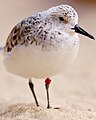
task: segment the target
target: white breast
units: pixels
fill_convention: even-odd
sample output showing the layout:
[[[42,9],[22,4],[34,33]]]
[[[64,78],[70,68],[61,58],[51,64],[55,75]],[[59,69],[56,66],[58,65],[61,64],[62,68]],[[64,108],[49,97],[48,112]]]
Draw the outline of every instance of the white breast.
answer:
[[[43,78],[50,77],[59,73],[66,69],[67,67],[72,61],[76,55],[78,50],[79,44],[72,46],[73,43],[69,45],[69,48],[65,49],[65,47],[63,47],[57,50],[52,50],[48,51],[42,50],[42,48],[40,46],[32,45],[26,47],[24,46],[15,48],[14,51],[10,52],[12,53],[8,55],[5,54],[4,63],[7,70],[7,71],[22,77],[29,78]]]

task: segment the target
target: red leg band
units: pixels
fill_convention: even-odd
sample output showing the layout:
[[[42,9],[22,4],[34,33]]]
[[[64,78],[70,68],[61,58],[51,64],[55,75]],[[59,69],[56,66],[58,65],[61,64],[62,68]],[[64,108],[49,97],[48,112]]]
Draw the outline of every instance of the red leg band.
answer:
[[[45,83],[49,85],[51,83],[51,79],[47,78],[45,81]]]

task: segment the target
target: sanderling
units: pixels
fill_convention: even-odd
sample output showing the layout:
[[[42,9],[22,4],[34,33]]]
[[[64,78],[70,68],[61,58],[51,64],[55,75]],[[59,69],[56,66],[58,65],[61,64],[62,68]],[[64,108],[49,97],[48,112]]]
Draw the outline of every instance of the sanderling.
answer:
[[[79,28],[78,21],[78,15],[77,13],[71,6],[67,5],[58,5],[60,6],[53,7],[45,11],[41,12],[39,12],[29,17],[24,19],[15,26],[12,30],[7,39],[6,44],[3,50],[4,59],[3,61],[7,71],[16,75],[29,79],[29,86],[32,92],[37,106],[39,106],[39,104],[36,97],[34,89],[34,85],[31,80],[31,78],[35,78],[39,79],[44,78],[48,78],[45,80],[45,84],[47,95],[47,108],[50,108],[49,95],[49,85],[51,81],[49,78],[53,76],[58,74],[66,69],[68,65],[72,62],[76,55],[78,51],[79,45],[79,40],[77,32],[88,37],[92,39],[96,39],[95,38],[80,27]]]

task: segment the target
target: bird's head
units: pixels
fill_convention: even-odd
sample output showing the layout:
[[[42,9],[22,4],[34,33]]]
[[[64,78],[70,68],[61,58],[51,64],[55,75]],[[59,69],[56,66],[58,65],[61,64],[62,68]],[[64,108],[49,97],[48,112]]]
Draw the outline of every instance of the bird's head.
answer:
[[[95,38],[80,27],[79,28],[78,21],[78,15],[77,13],[71,6],[67,5],[61,5],[59,6],[53,7],[47,10],[47,18],[53,23],[53,27],[55,27],[55,26],[59,29],[61,29],[65,32],[70,34],[74,34],[78,33],[86,36],[92,39],[96,39]]]

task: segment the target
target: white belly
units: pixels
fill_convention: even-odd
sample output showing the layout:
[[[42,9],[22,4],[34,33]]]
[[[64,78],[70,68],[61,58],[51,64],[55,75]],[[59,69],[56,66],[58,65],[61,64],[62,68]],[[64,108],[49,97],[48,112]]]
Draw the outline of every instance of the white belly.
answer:
[[[79,45],[75,46],[71,49],[66,49],[62,48],[58,50],[46,51],[41,51],[43,50],[39,47],[38,46],[34,47],[30,46],[24,47],[19,47],[15,49],[14,50],[10,55],[5,55],[4,62],[5,66],[7,70],[7,71],[19,76],[27,78],[44,78],[53,76],[61,72],[66,69],[66,68],[72,61],[76,55],[78,50]]]

